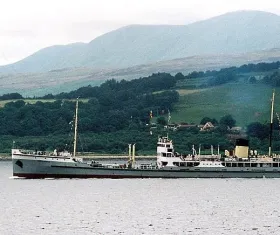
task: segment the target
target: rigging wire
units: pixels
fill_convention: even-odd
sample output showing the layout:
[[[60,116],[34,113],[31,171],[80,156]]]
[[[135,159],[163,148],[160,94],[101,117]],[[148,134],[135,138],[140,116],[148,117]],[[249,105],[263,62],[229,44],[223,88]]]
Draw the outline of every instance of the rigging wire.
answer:
[[[276,111],[276,116],[278,121],[279,131],[279,136],[280,134],[280,118],[278,113]]]

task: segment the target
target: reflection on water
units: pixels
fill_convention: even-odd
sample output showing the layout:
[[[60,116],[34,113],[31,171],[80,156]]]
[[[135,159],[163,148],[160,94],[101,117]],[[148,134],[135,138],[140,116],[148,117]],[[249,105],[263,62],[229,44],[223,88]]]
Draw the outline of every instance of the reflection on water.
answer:
[[[0,234],[118,234],[238,234],[279,234],[280,224],[280,210],[278,206],[278,198],[280,194],[280,179],[121,179],[117,180],[107,179],[67,179],[29,180],[12,178],[11,162],[0,162]]]

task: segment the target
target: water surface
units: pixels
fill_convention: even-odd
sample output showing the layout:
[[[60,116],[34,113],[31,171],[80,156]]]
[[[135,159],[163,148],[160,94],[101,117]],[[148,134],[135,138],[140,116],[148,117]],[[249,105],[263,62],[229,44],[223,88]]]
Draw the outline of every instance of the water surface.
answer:
[[[280,209],[278,205],[280,194],[280,179],[117,179],[55,179],[35,180],[13,179],[12,175],[11,162],[0,162],[0,235],[23,234],[201,234],[205,235],[220,234],[279,234],[280,228]]]

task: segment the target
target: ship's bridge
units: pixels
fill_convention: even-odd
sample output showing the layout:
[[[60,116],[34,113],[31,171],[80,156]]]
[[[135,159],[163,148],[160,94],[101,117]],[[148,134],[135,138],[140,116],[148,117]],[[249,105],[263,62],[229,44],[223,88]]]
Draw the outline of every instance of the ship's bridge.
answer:
[[[168,137],[161,137],[158,139],[157,148],[157,156],[171,156],[169,157],[173,156],[174,150],[172,142],[172,140],[169,140]]]

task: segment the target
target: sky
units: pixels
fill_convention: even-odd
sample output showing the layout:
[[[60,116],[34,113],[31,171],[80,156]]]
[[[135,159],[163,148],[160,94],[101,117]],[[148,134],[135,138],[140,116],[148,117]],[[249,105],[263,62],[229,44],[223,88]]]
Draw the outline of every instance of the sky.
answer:
[[[229,12],[243,10],[258,10],[270,12],[280,15],[280,0],[257,0],[253,1],[249,0],[23,0],[1,0],[0,9],[0,65],[12,63],[24,58],[43,48],[54,45],[62,45],[77,42],[88,42],[105,33],[130,24],[159,24],[182,25],[188,24],[197,21],[206,19]]]

